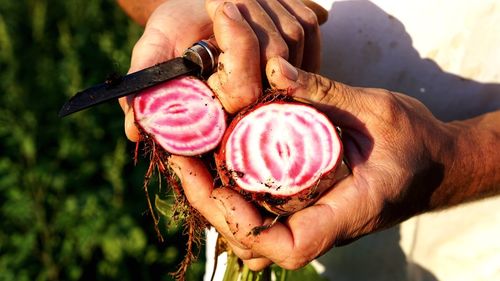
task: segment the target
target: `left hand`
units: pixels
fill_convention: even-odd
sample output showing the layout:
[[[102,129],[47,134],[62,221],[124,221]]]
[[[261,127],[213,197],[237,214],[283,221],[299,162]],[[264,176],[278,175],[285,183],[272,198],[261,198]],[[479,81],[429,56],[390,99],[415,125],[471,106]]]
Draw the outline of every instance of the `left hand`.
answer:
[[[315,72],[319,67],[319,30],[313,13],[298,1],[287,1],[294,10],[272,8],[280,11],[271,18],[255,0],[244,1],[238,6],[246,12],[241,14],[234,4],[228,3],[217,5],[218,1],[207,1],[207,8],[213,19],[213,31],[222,53],[219,59],[223,66],[209,78],[209,83],[229,112],[235,112],[255,101],[262,94],[262,73],[266,60],[279,54],[292,59],[296,64]],[[178,0],[170,0],[158,7],[148,20],[144,34],[134,49],[130,73],[137,70],[179,55],[194,42],[209,36],[208,32],[197,33],[196,30],[204,26],[199,22],[193,26],[189,21],[194,10],[189,1],[182,0],[174,7]],[[210,175],[199,159],[172,156],[169,163],[177,172],[186,188],[186,194],[192,205],[199,208],[199,204],[204,205],[205,200],[211,200],[212,182]],[[230,244],[235,253],[257,268],[270,264],[270,260],[262,257],[249,250],[235,239],[230,238],[231,230],[227,227],[217,229],[229,239]],[[137,141],[139,137],[133,121],[133,113],[126,99],[122,99],[121,104],[126,114],[126,132],[129,139]],[[166,27],[179,26],[192,26],[194,35],[182,28],[182,34],[175,33],[170,34]],[[211,202],[205,206],[203,215],[209,217],[209,213],[220,214],[218,207]],[[284,24],[290,21],[297,36],[286,36],[281,33],[287,31]],[[310,21],[311,27],[306,28],[310,35],[305,35],[297,18],[304,22]],[[223,216],[209,219],[213,225],[219,226],[225,221]],[[253,30],[259,26],[267,26],[268,35],[261,29],[259,34]],[[184,179],[182,171],[196,170],[196,177],[187,174]],[[188,39],[177,41],[172,39],[179,38],[186,34],[190,34]],[[293,42],[295,46],[291,54],[287,43]],[[200,186],[200,191],[190,191],[189,187]],[[275,21],[280,23],[281,31],[274,25]],[[206,21],[206,15],[199,14]],[[196,192],[198,196],[192,196],[192,192]],[[289,38],[284,40],[281,36]],[[307,43],[303,38],[308,38]]]
[[[262,75],[265,63],[270,57],[279,56],[289,59],[292,64],[313,72],[319,70],[320,54],[320,35],[316,15],[299,0],[275,1],[247,0],[233,1],[241,12],[240,24],[231,23],[232,18],[228,17],[213,28],[212,21],[224,1],[220,0],[166,0],[140,1],[120,0],[121,5],[135,18],[141,23],[147,19],[144,33],[135,46],[132,55],[130,73],[179,56],[196,41],[208,38],[214,33],[222,53],[218,60],[223,66],[211,76],[208,82],[217,95],[228,113],[234,113],[256,100],[262,92]],[[131,141],[139,141],[139,134],[134,122],[133,110],[130,105],[131,97],[120,98],[120,104],[125,114],[125,133]],[[135,10],[140,16],[134,17]],[[243,29],[249,31],[242,33]],[[149,9],[153,10],[150,14]]]
[[[141,24],[147,19],[143,34],[135,45],[132,53],[131,64],[128,73],[132,73],[179,56],[189,47],[195,42],[208,37],[213,33],[212,22],[205,9],[203,0],[156,0],[152,1],[120,0],[120,4]],[[118,99],[120,104],[125,114],[125,133],[128,139],[135,142],[139,141],[140,137],[134,119],[134,115],[131,103],[133,96],[129,96]]]

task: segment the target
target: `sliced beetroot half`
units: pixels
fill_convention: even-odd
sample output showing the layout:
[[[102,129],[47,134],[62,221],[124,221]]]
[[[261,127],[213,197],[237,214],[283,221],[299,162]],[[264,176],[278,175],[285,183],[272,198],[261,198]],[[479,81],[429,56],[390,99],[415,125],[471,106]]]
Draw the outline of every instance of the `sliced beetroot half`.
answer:
[[[229,127],[223,139],[221,147],[216,156],[220,176],[223,183],[239,190],[243,195],[257,203],[273,213],[283,215],[295,212],[313,203],[321,193],[333,185],[336,180],[346,175],[346,170],[338,171],[342,160],[342,143],[335,127],[325,115],[309,105],[291,102],[273,102],[260,105],[236,117]]]
[[[226,116],[221,104],[209,87],[202,81],[193,77],[181,77],[158,85],[145,90],[136,96],[133,101],[135,120],[144,133],[153,138],[163,149],[172,154],[188,156],[200,155],[214,149],[220,142],[226,128]]]

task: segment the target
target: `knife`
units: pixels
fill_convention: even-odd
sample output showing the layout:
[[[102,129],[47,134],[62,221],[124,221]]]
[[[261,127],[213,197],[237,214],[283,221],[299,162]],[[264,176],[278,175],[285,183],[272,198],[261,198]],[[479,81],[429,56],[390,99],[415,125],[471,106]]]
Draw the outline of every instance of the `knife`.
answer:
[[[216,67],[218,62],[218,56],[220,52],[214,38],[212,37],[208,39],[199,41],[185,51],[182,56],[124,76],[117,76],[108,78],[105,82],[91,87],[77,93],[66,102],[59,111],[59,117],[63,117],[82,110],[102,103],[114,99],[129,95],[177,77],[185,75],[196,75],[202,77],[208,77]],[[328,12],[320,6],[310,0],[302,0],[302,2],[312,10],[317,15],[319,24],[324,23],[328,17]]]
[[[204,77],[210,74],[216,66],[219,52],[213,39],[203,40],[196,43],[185,51],[182,57],[175,58],[131,74],[109,78],[104,82],[79,92],[69,99],[62,107],[59,112],[59,117],[63,117],[68,115],[113,99],[118,98],[135,93],[139,91],[179,76],[186,75],[196,75]]]

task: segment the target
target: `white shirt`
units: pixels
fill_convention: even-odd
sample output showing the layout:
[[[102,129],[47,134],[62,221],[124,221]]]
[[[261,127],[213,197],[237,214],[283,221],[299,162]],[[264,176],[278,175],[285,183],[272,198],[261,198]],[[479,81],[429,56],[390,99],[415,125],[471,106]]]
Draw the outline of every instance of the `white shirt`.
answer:
[[[379,87],[407,94],[420,100],[439,118],[445,121],[470,118],[483,113],[500,109],[500,1],[488,0],[475,1],[463,0],[415,0],[331,1],[315,1],[330,10],[329,19],[321,28],[323,37],[323,67],[321,71],[324,76],[355,86]],[[391,229],[364,237],[350,245],[333,249],[320,259],[324,275],[335,281],[356,280],[500,280],[500,197],[493,198],[413,218]]]

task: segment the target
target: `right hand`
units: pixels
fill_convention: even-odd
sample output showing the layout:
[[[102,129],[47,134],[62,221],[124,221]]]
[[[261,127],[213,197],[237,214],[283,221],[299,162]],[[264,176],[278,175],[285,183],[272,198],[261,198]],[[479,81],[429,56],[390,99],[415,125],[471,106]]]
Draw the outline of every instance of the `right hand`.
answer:
[[[360,237],[392,226],[416,214],[479,198],[486,194],[498,193],[498,164],[499,154],[493,144],[498,143],[498,129],[492,134],[473,134],[462,124],[449,124],[437,120],[423,104],[405,95],[381,89],[351,87],[296,68],[281,58],[273,58],[268,61],[266,71],[269,83],[278,89],[286,89],[287,94],[312,104],[327,114],[334,123],[342,128],[345,155],[352,167],[352,173],[321,196],[315,204],[293,214],[257,235],[248,235],[252,229],[271,222],[273,218],[265,216],[251,203],[247,201],[237,192],[228,188],[214,188],[212,175],[198,158],[171,156],[170,165],[179,177],[188,200],[226,239],[233,250],[252,270],[259,270],[273,262],[285,268],[294,269],[304,265],[334,246],[348,243]],[[214,21],[217,41],[228,43],[225,55],[248,55],[239,62],[251,61],[250,52],[237,53],[230,48],[240,49],[239,42],[249,42],[248,50],[258,49],[258,41],[246,21],[230,19],[224,11],[226,4],[216,10]],[[492,117],[482,117],[490,128],[498,128],[499,114]],[[481,173],[482,169],[490,176],[488,183]],[[480,167],[479,171],[471,168]],[[483,148],[478,147],[483,142]]]
[[[272,218],[262,215],[255,206],[248,202],[237,192],[229,188],[213,188],[213,180],[202,164],[193,159],[174,157],[174,171],[178,174],[189,201],[227,240],[235,253],[253,270],[259,270],[272,262],[288,269],[298,269],[335,246],[346,244],[360,237],[392,226],[417,214],[458,203],[450,201],[462,197],[469,184],[467,176],[456,173],[462,171],[454,142],[459,131],[455,128],[436,119],[423,104],[407,96],[382,89],[361,88],[351,87],[296,68],[281,58],[272,58],[267,65],[267,78],[276,89],[286,89],[286,93],[295,98],[311,104],[327,114],[334,124],[342,128],[345,156],[352,167],[352,174],[343,179],[322,195],[316,203],[289,216],[257,235],[250,235],[252,229],[271,222]]]
[[[314,72],[319,71],[320,53],[320,37],[316,15],[299,0],[276,1],[252,0],[227,1],[236,4],[245,20],[245,27],[221,24],[212,30],[212,21],[218,8],[223,6],[224,0],[169,0],[167,1],[155,1],[154,11],[149,14],[143,35],[134,47],[129,73],[137,71],[180,55],[195,42],[210,37],[213,31],[218,40],[219,47],[223,52],[218,60],[223,66],[208,81],[229,113],[234,113],[255,101],[262,92],[262,76],[266,61],[272,57],[279,56],[286,58],[295,66]],[[139,141],[139,134],[135,125],[133,111],[131,104],[132,97],[120,98],[120,104],[125,114],[125,133],[131,141]],[[239,36],[239,28],[250,28],[255,35],[251,38]],[[121,0],[121,6],[138,5],[133,1]],[[240,48],[229,48],[230,41],[238,42]],[[140,7],[127,9],[131,15]],[[219,33],[233,34],[230,36],[217,36]]]

